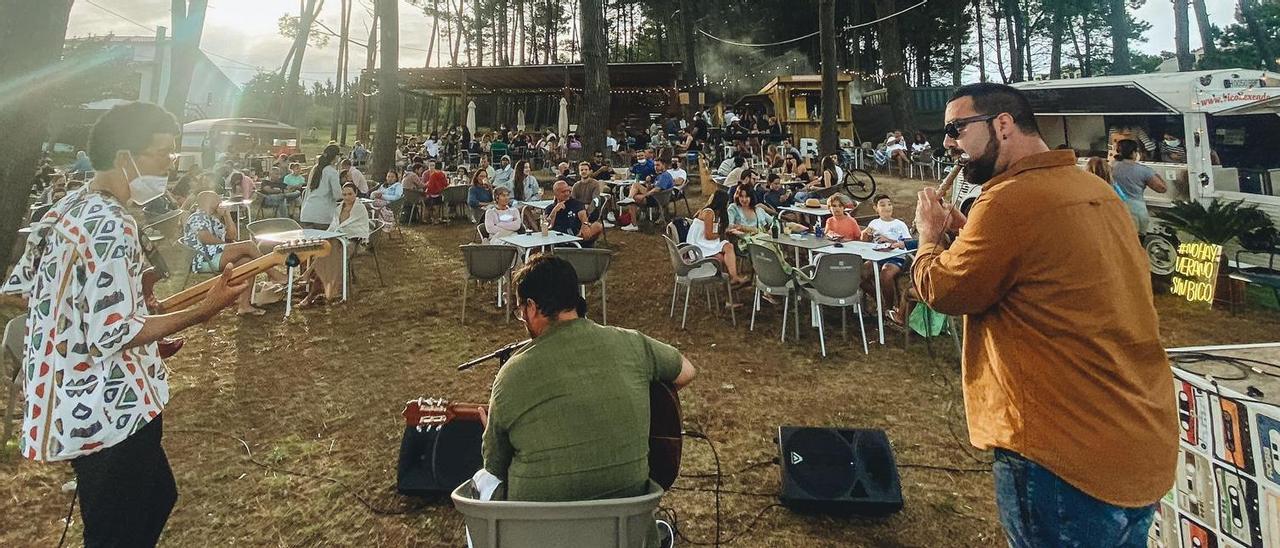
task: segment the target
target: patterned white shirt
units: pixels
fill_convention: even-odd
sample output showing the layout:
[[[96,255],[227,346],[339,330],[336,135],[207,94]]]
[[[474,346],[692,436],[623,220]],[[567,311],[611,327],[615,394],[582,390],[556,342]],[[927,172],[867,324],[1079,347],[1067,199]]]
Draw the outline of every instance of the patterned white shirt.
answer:
[[[25,405],[19,452],[27,458],[40,461],[59,461],[86,455],[119,443],[160,414],[169,397],[167,372],[154,344],[125,348],[141,330],[147,310],[142,293],[141,274],[143,267],[137,224],[116,199],[103,194],[81,190],[72,192],[34,225],[23,255],[1,290],[26,296],[28,305],[23,361]]]

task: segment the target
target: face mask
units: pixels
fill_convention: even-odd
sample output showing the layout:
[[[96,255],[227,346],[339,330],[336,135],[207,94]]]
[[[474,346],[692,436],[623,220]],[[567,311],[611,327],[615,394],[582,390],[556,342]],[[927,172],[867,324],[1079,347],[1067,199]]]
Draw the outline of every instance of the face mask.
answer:
[[[131,200],[138,205],[144,205],[166,193],[168,178],[162,175],[143,175],[136,165],[131,153],[128,153],[131,164],[137,176],[129,182]]]
[[[1164,141],[1165,144],[1170,147],[1176,147],[1180,145],[1180,140],[1176,139],[1169,139]]]

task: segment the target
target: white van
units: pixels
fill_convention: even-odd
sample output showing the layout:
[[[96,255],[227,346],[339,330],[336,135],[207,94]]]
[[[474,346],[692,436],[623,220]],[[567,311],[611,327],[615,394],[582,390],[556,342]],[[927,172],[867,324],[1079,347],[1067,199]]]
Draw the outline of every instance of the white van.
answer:
[[[1244,200],[1248,204],[1256,204],[1275,221],[1280,221],[1280,75],[1256,70],[1228,69],[1207,71],[1147,74],[1026,82],[1013,85],[1024,92],[1032,104],[1042,136],[1049,148],[1067,147],[1077,150],[1082,167],[1090,156],[1107,157],[1114,129],[1130,135],[1137,128],[1145,129],[1148,144],[1159,142],[1165,130],[1180,136],[1187,155],[1185,164],[1142,160],[1170,184],[1165,194],[1146,189],[1145,198],[1149,208],[1169,207],[1176,201]],[[1176,235],[1154,218],[1144,240],[1153,273],[1167,275],[1173,271],[1178,241]],[[957,182],[952,199],[966,211],[981,188]],[[1211,156],[1220,159],[1220,166],[1211,161]]]

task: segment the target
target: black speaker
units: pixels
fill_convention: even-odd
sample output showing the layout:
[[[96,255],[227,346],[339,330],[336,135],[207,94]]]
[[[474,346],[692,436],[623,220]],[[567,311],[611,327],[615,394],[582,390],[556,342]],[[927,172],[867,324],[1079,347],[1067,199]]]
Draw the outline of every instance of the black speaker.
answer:
[[[794,511],[863,516],[884,516],[901,510],[903,506],[900,480],[888,438],[882,430],[821,428],[781,426],[778,439],[781,452],[781,503]]]
[[[403,495],[424,496],[447,494],[474,475],[484,465],[481,450],[483,427],[479,422],[454,419],[439,429],[432,428],[419,431],[417,427],[406,427],[402,441],[397,472],[397,491]]]

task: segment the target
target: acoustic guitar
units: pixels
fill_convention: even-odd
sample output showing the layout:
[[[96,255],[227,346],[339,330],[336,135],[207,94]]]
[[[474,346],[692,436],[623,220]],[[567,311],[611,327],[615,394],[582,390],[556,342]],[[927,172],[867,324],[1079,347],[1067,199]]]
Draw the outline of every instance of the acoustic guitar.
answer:
[[[670,489],[679,474],[682,449],[682,429],[680,401],[673,386],[665,382],[654,382],[650,386],[649,478],[666,489]],[[450,402],[443,399],[418,398],[407,402],[402,413],[407,426],[422,429],[440,429],[453,420],[466,420],[482,422],[482,410],[487,412],[488,406],[483,404]]]
[[[238,284],[251,280],[259,274],[277,266],[284,265],[290,256],[296,256],[299,261],[328,255],[332,245],[326,240],[294,240],[275,246],[271,252],[233,269],[231,284]],[[209,291],[217,282],[221,274],[177,293],[163,300],[157,300],[154,295],[154,289],[157,282],[163,278],[162,274],[153,268],[149,268],[142,274],[142,287],[144,299],[151,313],[156,314],[170,313],[188,308],[201,302]],[[182,338],[164,338],[158,344],[159,355],[163,358],[167,358],[175,354],[185,344]]]

